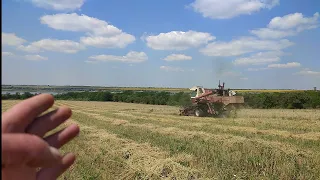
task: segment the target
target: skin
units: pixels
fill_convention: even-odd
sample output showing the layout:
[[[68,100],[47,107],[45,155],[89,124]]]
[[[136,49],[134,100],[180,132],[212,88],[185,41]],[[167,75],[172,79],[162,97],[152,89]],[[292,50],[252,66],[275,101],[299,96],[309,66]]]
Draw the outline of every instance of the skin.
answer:
[[[72,153],[68,153],[62,156],[57,150],[72,140],[79,134],[79,127],[76,125],[71,125],[58,132],[46,137],[44,137],[46,133],[54,129],[71,117],[72,113],[71,109],[68,107],[61,107],[44,115],[43,113],[54,105],[54,99],[52,95],[45,94],[41,94],[28,99],[21,102],[2,114],[2,179],[9,180],[21,179],[30,180],[43,180],[41,179],[51,180],[56,179],[70,167],[75,162],[75,155]]]

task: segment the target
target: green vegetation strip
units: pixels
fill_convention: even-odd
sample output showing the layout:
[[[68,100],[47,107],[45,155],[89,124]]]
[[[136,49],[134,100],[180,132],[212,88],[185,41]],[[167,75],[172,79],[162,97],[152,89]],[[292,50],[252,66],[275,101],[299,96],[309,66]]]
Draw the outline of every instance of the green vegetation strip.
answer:
[[[87,91],[81,92],[71,92],[60,94],[55,95],[55,98],[61,100],[69,100],[92,101],[108,101],[119,102],[138,103],[147,104],[166,105],[179,106],[186,105],[191,103],[190,98],[190,92],[185,92],[183,91],[179,92],[155,91],[142,91],[126,90],[122,92],[112,93],[112,91],[107,91],[91,92]],[[320,108],[320,91],[294,91],[292,92],[272,92],[250,93],[243,92],[236,94],[240,96],[244,96],[245,104],[246,107],[266,109],[276,108],[279,109],[287,109]],[[22,94],[2,94],[2,100],[13,99],[25,99],[34,96],[30,93],[26,92]]]

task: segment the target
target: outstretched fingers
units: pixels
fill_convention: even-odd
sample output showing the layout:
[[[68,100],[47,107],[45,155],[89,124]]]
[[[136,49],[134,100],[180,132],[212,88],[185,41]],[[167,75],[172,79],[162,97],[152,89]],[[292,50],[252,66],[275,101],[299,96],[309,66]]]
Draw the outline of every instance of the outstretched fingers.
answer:
[[[72,113],[71,109],[68,107],[61,107],[57,109],[40,117],[37,118],[27,127],[26,132],[32,134],[38,135],[39,137],[43,137],[46,133],[54,129],[71,117]]]
[[[62,159],[62,162],[54,167],[48,168],[44,168],[40,170],[37,174],[37,180],[55,180],[62,174],[74,163],[75,159],[75,155],[71,153],[67,153]]]
[[[38,116],[42,113],[49,109],[54,103],[54,99],[52,95],[46,94],[41,94],[28,99],[21,102],[14,106],[9,110],[6,112],[2,113],[2,132],[6,133],[7,132],[24,132],[25,128]]]
[[[43,139],[49,144],[49,145],[53,147],[58,148],[62,147],[62,146],[70,141],[78,135],[80,130],[78,125],[72,124],[74,125],[71,125]]]
[[[74,163],[75,159],[75,155],[71,153],[67,153],[62,159],[61,163],[55,166],[56,167],[45,168],[41,169],[37,174],[37,180],[55,180],[62,174]],[[73,124],[49,136],[44,138],[44,139],[49,145],[58,149],[59,148],[70,141],[78,135],[80,130],[78,126]]]

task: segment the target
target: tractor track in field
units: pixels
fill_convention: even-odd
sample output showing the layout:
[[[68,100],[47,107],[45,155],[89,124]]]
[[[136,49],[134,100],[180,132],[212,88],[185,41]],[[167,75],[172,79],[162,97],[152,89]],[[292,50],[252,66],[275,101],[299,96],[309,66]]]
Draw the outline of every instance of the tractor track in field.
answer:
[[[196,120],[190,122],[186,120],[179,120],[173,119],[169,116],[159,116],[155,115],[155,118],[152,113],[147,115],[144,113],[141,114],[137,113],[132,113],[118,112],[110,114],[110,118],[106,114],[107,111],[103,111],[97,110],[95,111],[91,109],[74,106],[75,109],[79,109],[86,112],[87,114],[91,114],[96,115],[107,117],[111,120],[114,119],[118,119],[119,123],[125,124],[128,120],[136,119],[144,122],[149,120],[151,124],[156,124],[168,128],[172,127],[177,128],[189,129],[196,128],[198,133],[204,127],[209,127],[218,131],[232,132],[232,131],[240,133],[238,134],[244,133],[248,133],[248,135],[262,135],[279,136],[283,138],[290,138],[306,140],[313,140],[317,141],[320,140],[320,132],[313,132],[301,133],[295,134],[289,131],[280,130],[274,129],[270,129],[266,130],[248,126],[236,126],[224,124],[214,123],[217,121],[208,120],[204,120],[204,122],[201,122],[201,118],[195,118]],[[177,124],[183,124],[177,127],[176,126]]]
[[[246,134],[236,135],[238,132],[234,133],[230,127],[218,126],[215,127],[223,130],[217,134],[200,131],[196,131],[186,130],[179,127],[170,126],[164,127],[160,125],[155,125],[152,121],[149,123],[135,124],[137,123],[130,123],[130,120],[122,119],[121,118],[107,117],[98,113],[87,112],[84,110],[74,110],[74,112],[83,114],[100,121],[105,121],[113,125],[129,126],[138,128],[151,130],[152,132],[156,132],[162,134],[168,135],[172,135],[181,138],[191,138],[198,137],[202,139],[207,141],[214,140],[227,141],[231,143],[236,142],[255,142],[264,146],[271,146],[279,149],[284,152],[291,153],[301,153],[296,145],[285,142],[268,140],[263,139],[259,137],[246,137]],[[243,130],[243,132],[249,134],[247,133],[260,134],[255,131],[253,132],[247,131],[246,126]],[[302,153],[309,154],[312,154],[312,151],[306,151]],[[302,138],[300,137],[292,137],[295,138]],[[284,136],[283,139],[288,138]]]

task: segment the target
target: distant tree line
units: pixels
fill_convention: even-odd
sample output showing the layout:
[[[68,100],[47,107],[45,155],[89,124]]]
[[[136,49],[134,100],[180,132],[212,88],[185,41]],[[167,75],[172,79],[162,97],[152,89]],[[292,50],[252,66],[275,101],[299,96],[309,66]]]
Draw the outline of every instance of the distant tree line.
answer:
[[[161,91],[160,92],[152,91],[147,91],[139,92],[129,90],[117,93],[112,93],[108,91],[90,92],[89,91],[83,92],[69,92],[61,94],[54,95],[55,99],[60,100],[92,101],[110,101],[117,102],[138,103],[145,104],[164,105],[179,106],[189,104],[191,103],[190,98],[190,94],[185,92],[173,93]],[[304,91],[300,92],[274,92],[252,93],[239,93],[236,95],[244,96],[245,102],[245,106],[251,108],[257,108],[268,109],[275,108],[292,109],[315,108],[320,108],[320,91]],[[2,100],[21,100],[29,98],[35,95],[29,92],[12,94],[2,94]]]
[[[33,94],[29,92],[25,92],[21,94],[17,92],[18,93],[12,94],[8,93],[6,94],[2,94],[2,100],[22,100],[27,99],[34,96],[34,95],[38,95],[37,94]]]
[[[239,93],[236,95],[244,96],[245,102],[246,107],[257,108],[270,109],[272,108],[291,109],[317,108],[320,108],[320,91],[300,91],[298,92],[275,92],[269,93],[271,92],[253,93]]]
[[[87,91],[83,92],[70,92],[59,94],[54,95],[55,99],[60,100],[64,100],[87,101],[110,101],[117,102],[138,103],[145,104],[164,105],[168,105],[175,106],[184,105],[190,103],[190,94],[185,92],[173,93],[161,91],[160,92],[152,91],[147,91],[139,92],[133,91],[127,90],[129,91],[125,91],[118,93],[112,93],[108,91],[90,92]],[[2,100],[21,100],[26,99],[35,95],[29,92],[12,94],[6,93],[8,94],[2,94]]]

